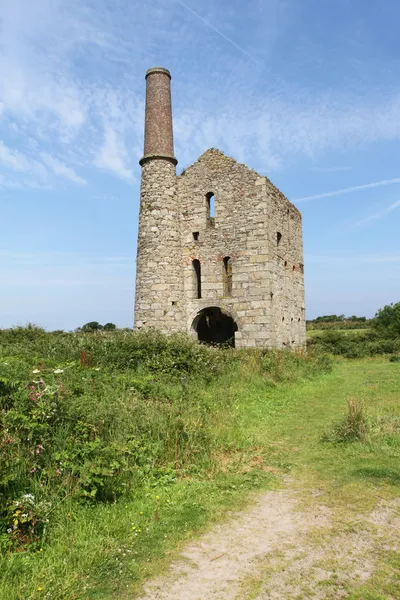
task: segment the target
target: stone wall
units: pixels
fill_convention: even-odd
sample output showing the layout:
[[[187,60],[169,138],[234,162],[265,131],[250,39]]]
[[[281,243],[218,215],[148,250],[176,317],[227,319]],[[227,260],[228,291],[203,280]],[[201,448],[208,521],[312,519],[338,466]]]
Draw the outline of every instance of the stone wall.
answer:
[[[182,242],[184,298],[187,330],[190,331],[193,321],[200,310],[215,305],[233,316],[239,328],[235,336],[236,347],[299,345],[305,344],[305,321],[300,308],[304,306],[302,264],[301,216],[295,207],[265,178],[213,148],[202,155],[197,162],[178,177],[178,195],[181,208],[181,238]],[[226,256],[232,260],[232,297],[224,296],[224,271],[223,260]],[[196,297],[195,277],[192,262],[195,258],[201,263],[202,295],[200,299]],[[215,198],[215,220],[209,219],[207,197],[211,192]],[[278,248],[277,231],[283,233]]]

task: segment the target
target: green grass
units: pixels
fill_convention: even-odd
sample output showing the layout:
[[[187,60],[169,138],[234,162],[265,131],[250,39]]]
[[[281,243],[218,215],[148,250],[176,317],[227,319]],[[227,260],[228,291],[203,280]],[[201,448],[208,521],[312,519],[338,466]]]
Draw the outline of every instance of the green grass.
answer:
[[[114,503],[87,505],[66,497],[54,511],[52,526],[43,544],[43,552],[7,554],[0,561],[0,600],[49,598],[54,600],[132,598],[144,579],[160,571],[186,540],[202,532],[214,522],[222,519],[229,509],[245,506],[254,491],[280,486],[281,475],[290,472],[303,503],[310,503],[309,490],[316,487],[322,495],[322,500],[345,519],[357,519],[376,505],[379,499],[398,497],[400,482],[400,435],[395,431],[388,435],[373,435],[364,441],[347,444],[334,444],[321,441],[327,428],[345,416],[347,398],[361,399],[370,419],[399,416],[400,366],[385,359],[337,360],[332,373],[309,378],[283,372],[275,379],[260,371],[259,357],[250,355],[239,363],[228,363],[226,372],[205,384],[188,383],[187,393],[196,397],[201,405],[214,407],[206,428],[213,442],[212,457],[206,469],[203,464],[181,471],[176,480],[155,479]],[[393,553],[382,551],[378,571],[364,587],[362,597],[373,600],[393,598],[400,591],[391,581],[395,562]]]

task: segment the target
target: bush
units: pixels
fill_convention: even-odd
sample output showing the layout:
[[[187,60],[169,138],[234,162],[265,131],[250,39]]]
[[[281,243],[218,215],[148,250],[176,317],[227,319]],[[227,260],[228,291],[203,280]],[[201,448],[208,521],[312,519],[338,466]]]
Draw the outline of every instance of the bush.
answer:
[[[309,349],[319,349],[320,351],[330,353],[348,358],[360,358],[384,354],[392,354],[400,351],[400,338],[395,336],[389,337],[385,337],[375,331],[368,332],[364,334],[355,336],[347,335],[337,331],[327,331],[306,341]]]
[[[400,336],[400,302],[384,306],[382,309],[379,309],[375,316],[374,322],[374,326],[378,331],[382,332],[386,335],[393,335]]]
[[[345,418],[334,426],[324,434],[323,439],[324,441],[335,442],[344,442],[361,441],[365,440],[366,435],[369,429],[369,423],[362,403],[356,399],[349,398],[347,402],[348,409],[348,413]]]

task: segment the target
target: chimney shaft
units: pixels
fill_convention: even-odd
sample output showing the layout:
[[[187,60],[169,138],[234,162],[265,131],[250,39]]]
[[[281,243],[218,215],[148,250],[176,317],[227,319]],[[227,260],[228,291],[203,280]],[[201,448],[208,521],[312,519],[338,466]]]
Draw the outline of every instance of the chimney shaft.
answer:
[[[144,146],[144,155],[140,161],[141,165],[148,160],[155,158],[164,158],[168,159],[176,165],[177,161],[174,155],[172,118],[171,91],[170,83],[171,79],[170,72],[166,69],[159,67],[153,67],[146,72],[146,106],[145,123]]]

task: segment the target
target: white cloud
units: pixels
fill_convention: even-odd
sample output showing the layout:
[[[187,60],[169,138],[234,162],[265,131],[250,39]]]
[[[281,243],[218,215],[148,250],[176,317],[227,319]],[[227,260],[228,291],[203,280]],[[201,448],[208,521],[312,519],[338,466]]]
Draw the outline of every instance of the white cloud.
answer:
[[[112,126],[106,126],[103,145],[95,159],[94,163],[97,167],[108,170],[121,177],[131,180],[133,179],[133,172],[126,166],[127,154],[125,145],[122,139],[118,137]]]
[[[40,178],[45,179],[47,175],[47,171],[43,165],[37,161],[18,151],[19,150],[12,149],[5,145],[3,141],[0,140],[0,162],[5,168],[26,173],[33,173],[39,176]]]
[[[66,165],[56,158],[53,157],[49,154],[42,152],[40,156],[45,164],[54,172],[54,174],[68,179],[77,184],[84,185],[87,183],[86,180],[76,174],[74,170]]]
[[[287,28],[299,10],[297,2],[272,0],[252,3],[252,11],[242,11],[238,2],[216,4],[207,0],[198,8],[191,2],[162,3],[151,0],[145,3],[127,3],[113,7],[105,0],[98,0],[95,7],[86,0],[14,0],[10,2],[0,0],[0,17],[2,21],[2,41],[0,51],[0,105],[3,109],[3,123],[17,123],[21,139],[29,136],[37,142],[40,152],[48,153],[65,168],[58,166],[58,175],[79,184],[82,178],[70,166],[89,169],[94,165],[129,181],[133,180],[137,160],[141,153],[143,124],[144,70],[162,57],[163,63],[172,69],[176,156],[183,166],[192,162],[208,147],[214,146],[264,172],[288,166],[305,157],[314,161],[328,150],[348,148],[380,141],[400,140],[400,93],[397,84],[373,92],[370,88],[302,89],[287,76],[283,79],[279,66],[279,53]],[[193,64],[193,48],[202,50]],[[242,27],[241,18],[249,19],[247,29]]]

